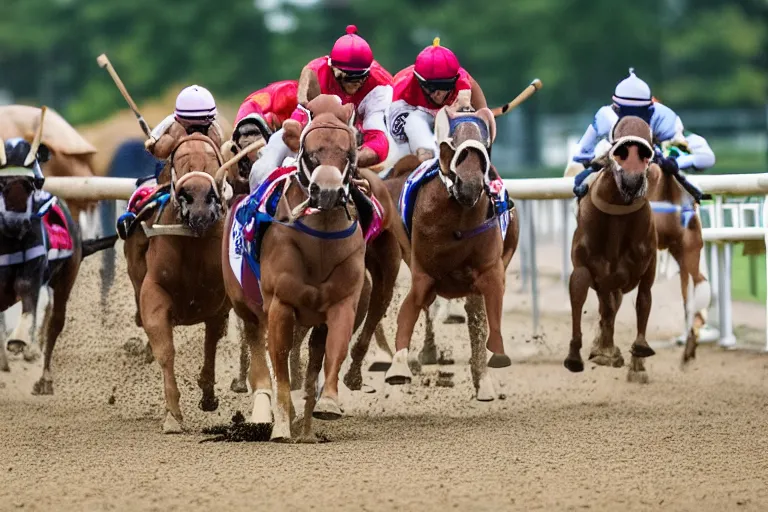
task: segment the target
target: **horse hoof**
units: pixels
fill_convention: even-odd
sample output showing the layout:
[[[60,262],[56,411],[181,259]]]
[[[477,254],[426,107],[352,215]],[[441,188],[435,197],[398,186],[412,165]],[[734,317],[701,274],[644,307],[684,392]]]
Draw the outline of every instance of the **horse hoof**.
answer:
[[[487,373],[481,377],[477,389],[476,400],[483,402],[493,401],[496,397],[495,387],[494,386],[493,381],[490,375]]]
[[[566,358],[564,361],[564,367],[570,371],[574,373],[582,372],[584,369],[584,362],[580,359],[576,359]]]
[[[450,314],[444,319],[443,324],[451,325],[452,324],[462,324],[466,323],[466,317],[462,315],[456,314]]]
[[[238,378],[234,378],[230,386],[231,391],[238,393],[247,393],[248,389],[247,384],[245,380],[241,380]]]
[[[278,426],[277,424],[274,425],[270,436],[270,441],[277,442],[289,442],[291,439],[290,425],[286,421],[285,425]]]
[[[258,390],[254,393],[253,400],[254,403],[252,413],[251,422],[258,424],[271,424],[273,420],[271,408],[271,390]]]
[[[359,391],[362,387],[362,376],[361,371],[359,367],[355,369],[350,368],[344,377],[343,381],[346,386],[352,391]]]
[[[511,366],[511,360],[507,354],[501,354],[493,353],[490,357],[487,363],[487,367],[496,369],[501,368],[505,368]]]
[[[649,357],[655,355],[655,351],[651,347],[646,344],[633,343],[630,351],[633,356],[638,357],[644,358]]]
[[[336,400],[326,396],[319,398],[312,413],[313,418],[328,421],[333,421],[342,418],[343,412]]]
[[[391,366],[385,376],[385,383],[392,385],[401,385],[410,383],[412,379],[413,375],[407,361],[408,349],[400,349],[395,355]]]
[[[21,354],[25,349],[27,344],[22,340],[16,339],[12,339],[7,342],[7,351],[15,355]]]
[[[428,348],[426,347],[421,350],[418,356],[418,361],[423,365],[436,365],[438,361],[437,350],[433,344]]]
[[[42,378],[33,384],[32,395],[40,396],[41,395],[53,395],[53,384],[52,380]]]
[[[202,411],[207,412],[211,412],[216,411],[219,405],[219,400],[216,396],[209,397],[202,397],[199,403],[199,407]]]
[[[386,372],[391,366],[391,361],[376,361],[369,366],[368,371],[373,372]]]
[[[649,382],[649,378],[647,372],[644,370],[641,371],[629,370],[627,377],[627,381],[631,383],[646,384]]]
[[[183,432],[182,423],[168,410],[162,427],[163,434],[177,434]]]

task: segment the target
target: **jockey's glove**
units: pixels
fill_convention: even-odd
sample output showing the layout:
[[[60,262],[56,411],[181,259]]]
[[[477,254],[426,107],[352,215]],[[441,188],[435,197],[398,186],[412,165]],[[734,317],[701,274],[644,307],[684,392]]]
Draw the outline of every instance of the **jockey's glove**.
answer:
[[[679,167],[675,158],[673,157],[661,157],[656,159],[662,171],[666,174],[673,175],[679,174]]]

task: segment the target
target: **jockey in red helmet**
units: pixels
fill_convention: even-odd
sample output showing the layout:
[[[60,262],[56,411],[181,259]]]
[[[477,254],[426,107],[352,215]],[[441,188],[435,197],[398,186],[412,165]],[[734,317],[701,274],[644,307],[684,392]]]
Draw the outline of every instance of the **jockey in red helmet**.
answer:
[[[295,79],[276,82],[250,94],[242,103],[237,113],[231,142],[221,149],[227,158],[234,155],[244,148],[262,138],[268,142],[272,134],[281,128],[284,121],[289,118],[298,105],[297,95],[298,83]],[[255,154],[249,154],[250,164],[244,159],[237,163],[242,167],[250,169],[250,165],[259,157]],[[227,154],[228,148],[232,155]]]
[[[400,157],[410,154],[416,154],[423,160],[434,157],[436,149],[434,138],[434,121],[437,113],[444,105],[452,105],[456,100],[460,91],[471,91],[471,105],[476,110],[487,106],[486,99],[479,85],[460,64],[456,56],[451,50],[440,45],[440,39],[435,37],[433,44],[420,52],[414,64],[402,70],[395,76],[393,100],[389,112],[389,133],[397,145]]]
[[[352,103],[355,107],[356,126],[362,133],[363,141],[358,153],[358,167],[369,167],[384,161],[389,153],[389,145],[385,120],[385,116],[392,101],[392,77],[373,57],[373,53],[367,42],[357,34],[357,29],[353,24],[346,28],[346,34],[337,39],[329,55],[317,58],[310,62],[303,68],[299,82],[298,99],[303,106],[317,94],[332,94],[338,96],[343,104]]]

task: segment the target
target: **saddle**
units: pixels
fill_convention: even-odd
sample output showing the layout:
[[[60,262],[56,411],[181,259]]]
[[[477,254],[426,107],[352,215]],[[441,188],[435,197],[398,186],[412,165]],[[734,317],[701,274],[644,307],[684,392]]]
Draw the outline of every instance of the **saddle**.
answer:
[[[170,198],[170,184],[157,185],[146,180],[136,180],[140,186],[136,189],[129,200],[125,213],[118,218],[116,227],[118,235],[122,240],[126,240],[133,232],[140,221],[148,218],[154,213],[160,213],[167,203]]]

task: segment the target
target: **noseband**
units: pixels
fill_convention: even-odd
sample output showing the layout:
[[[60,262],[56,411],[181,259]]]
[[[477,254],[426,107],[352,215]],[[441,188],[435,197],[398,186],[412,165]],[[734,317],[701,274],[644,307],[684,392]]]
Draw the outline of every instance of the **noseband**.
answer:
[[[177,151],[185,142],[194,141],[200,141],[204,142],[214,149],[217,162],[219,168],[224,164],[219,150],[211,139],[204,135],[195,133],[180,140],[172,152],[169,158],[171,169],[171,197],[172,201],[176,206],[180,205],[180,201],[178,197],[178,190],[181,189],[186,182],[193,177],[198,177],[203,178],[210,182],[215,195],[215,199],[219,207],[223,209],[223,202],[216,183],[214,176],[208,173],[200,171],[190,171],[178,178],[175,171],[174,161]]]

